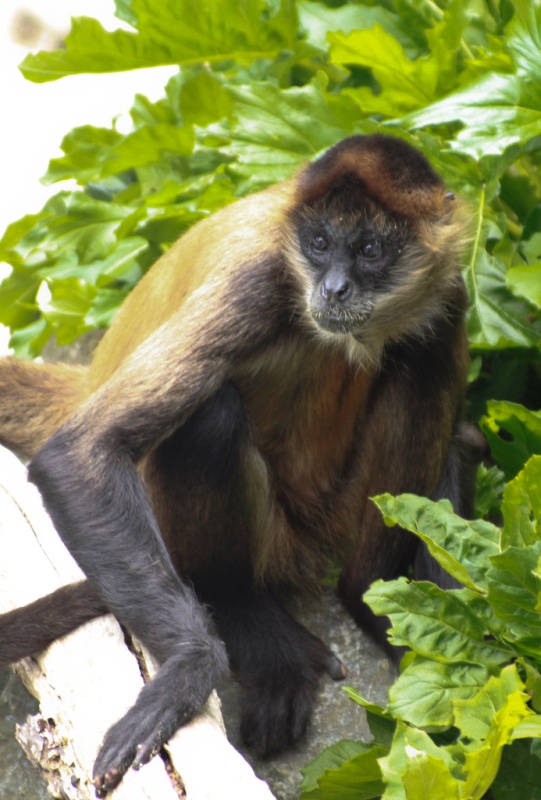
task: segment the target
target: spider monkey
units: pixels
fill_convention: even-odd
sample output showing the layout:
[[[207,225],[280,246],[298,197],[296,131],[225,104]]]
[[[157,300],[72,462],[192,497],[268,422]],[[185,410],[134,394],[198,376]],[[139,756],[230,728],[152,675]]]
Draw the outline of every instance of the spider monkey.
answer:
[[[88,578],[0,618],[2,665],[34,652],[91,618],[111,611],[151,652],[161,666],[126,715],[108,731],[96,761],[93,780],[99,797],[115,787],[129,768],[146,763],[177,729],[195,715],[229,666],[242,689],[242,736],[260,755],[275,752],[299,740],[309,721],[315,688],[322,673],[341,678],[345,669],[329,648],[294,620],[281,605],[285,592],[316,587],[333,557],[343,561],[338,593],[357,621],[383,642],[387,624],[362,603],[363,592],[377,578],[391,579],[407,571],[446,584],[442,572],[405,532],[388,531],[370,497],[383,491],[449,498],[461,512],[469,501],[459,432],[468,363],[464,318],[467,298],[458,267],[465,234],[458,203],[422,154],[398,138],[376,135],[345,138],[291,179],[228,206],[190,229],[154,266],[125,301],[88,369],[0,360],[0,442],[32,459],[28,468],[61,537]]]

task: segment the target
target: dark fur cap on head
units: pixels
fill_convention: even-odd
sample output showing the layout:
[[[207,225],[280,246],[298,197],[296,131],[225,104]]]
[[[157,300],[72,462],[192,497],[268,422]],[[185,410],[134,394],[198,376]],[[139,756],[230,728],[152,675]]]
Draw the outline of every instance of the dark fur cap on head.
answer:
[[[444,183],[434,171],[425,156],[401,139],[379,134],[367,136],[357,135],[345,139],[331,148],[322,156],[303,170],[299,177],[298,202],[309,204],[321,199],[341,181],[357,184],[371,197],[393,212],[413,220],[425,217],[439,216],[445,209],[444,200],[452,198],[446,191]]]

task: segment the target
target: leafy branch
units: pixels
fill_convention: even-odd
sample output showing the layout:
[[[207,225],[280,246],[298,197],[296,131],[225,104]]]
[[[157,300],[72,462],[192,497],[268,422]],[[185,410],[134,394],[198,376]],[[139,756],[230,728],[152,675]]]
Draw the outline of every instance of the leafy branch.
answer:
[[[541,327],[541,0],[442,0],[334,3],[309,0],[243,0],[233,7],[228,0],[115,0],[117,17],[130,28],[107,33],[95,19],[75,19],[65,49],[28,56],[21,67],[26,77],[38,83],[84,72],[99,73],[173,64],[180,67],[156,103],[139,94],[133,100],[130,132],[84,125],[63,137],[61,157],[51,160],[45,182],[76,181],[76,191],[61,190],[40,212],[12,223],[0,241],[0,256],[13,270],[0,284],[0,321],[12,329],[11,345],[20,356],[36,356],[53,335],[61,345],[94,328],[107,327],[124,297],[161,253],[192,224],[242,195],[291,176],[299,166],[346,135],[382,131],[402,137],[424,152],[472,217],[470,250],[465,255],[464,278],[470,294],[469,333],[473,351],[468,416],[482,425],[495,462],[478,470],[477,510],[493,521],[456,519],[448,506],[416,498],[378,498],[388,521],[412,530],[465,588],[446,593],[429,584],[377,583],[366,597],[377,611],[391,615],[394,639],[413,648],[383,710],[349,692],[366,709],[375,741],[336,744],[306,770],[303,798],[360,800],[384,795],[385,800],[476,800],[490,791],[495,800],[541,800],[541,624],[540,458]]]

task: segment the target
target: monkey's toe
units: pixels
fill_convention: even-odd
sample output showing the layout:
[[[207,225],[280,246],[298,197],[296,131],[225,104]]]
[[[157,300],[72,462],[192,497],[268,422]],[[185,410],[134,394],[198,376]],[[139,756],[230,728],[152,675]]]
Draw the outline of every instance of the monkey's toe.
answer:
[[[333,680],[337,681],[342,680],[347,677],[348,671],[342,661],[330,650],[326,659],[324,667],[325,671]]]

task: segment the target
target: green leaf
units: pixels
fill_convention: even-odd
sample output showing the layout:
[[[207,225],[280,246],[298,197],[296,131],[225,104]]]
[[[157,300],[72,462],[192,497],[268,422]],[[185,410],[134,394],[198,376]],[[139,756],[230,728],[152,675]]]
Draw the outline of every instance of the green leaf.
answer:
[[[483,431],[489,443],[493,457],[503,470],[508,480],[514,478],[524,465],[530,456],[536,454],[541,454],[541,412],[531,411],[518,404],[501,401],[490,401],[487,406],[487,414],[480,422]]]
[[[487,736],[493,723],[496,712],[505,707],[509,696],[518,693],[527,701],[527,696],[524,692],[524,685],[519,675],[515,665],[507,665],[501,672],[499,676],[492,676],[481,690],[472,699],[455,699],[454,704],[455,724],[468,740],[470,749],[478,749],[484,745]]]
[[[388,615],[392,621],[391,638],[392,644],[408,646],[416,653],[432,660],[447,663],[467,662],[484,666],[492,673],[510,659],[510,650],[497,642],[484,642],[487,631],[485,622],[471,603],[471,594],[465,590],[444,591],[433,584],[425,582],[408,583],[404,578],[390,582],[376,581],[364,595],[364,599],[377,614]]]
[[[433,800],[459,800],[461,782],[455,779],[452,773],[454,765],[452,757],[444,748],[438,747],[424,731],[410,728],[399,721],[390,754],[386,757],[381,758],[379,762],[386,787],[382,800],[410,800],[421,798]]]
[[[374,743],[387,748],[391,746],[393,736],[395,732],[396,724],[392,717],[383,708],[368,701],[353,688],[345,686],[343,690],[348,696],[352,700],[363,707],[366,712],[367,721],[371,732],[374,738]]]
[[[419,800],[460,800],[461,795],[461,785],[452,775],[448,768],[442,760],[420,750],[415,751],[410,745],[406,769],[403,775],[403,780],[407,796]]]
[[[503,472],[497,466],[486,467],[482,462],[478,468],[476,476],[476,485],[475,508],[474,516],[478,518],[484,518],[499,511],[505,486],[505,477]]]
[[[530,545],[541,539],[541,456],[533,456],[515,479],[509,482],[505,490],[502,508],[504,523],[502,534],[502,547],[504,548],[510,545],[521,546]]]
[[[513,293],[525,299],[534,304],[541,310],[541,263],[532,265],[512,268],[506,275],[506,285]]]
[[[505,622],[511,635],[510,640],[514,647],[526,655],[536,655],[541,664],[541,617],[538,607],[539,598],[541,593],[541,579],[535,574],[541,555],[541,540],[528,547],[509,547],[501,554],[493,557],[494,568],[487,575],[489,586],[489,601],[496,615]]]
[[[461,128],[451,144],[454,149],[470,154],[477,158],[500,155],[513,145],[524,145],[541,133],[541,95],[540,84],[541,68],[538,59],[532,55],[538,53],[540,8],[537,2],[528,4],[523,0],[515,3],[517,13],[508,27],[508,35],[505,45],[514,65],[512,72],[499,73],[492,71],[484,75],[480,79],[456,92],[402,119],[401,124],[412,127],[439,126],[454,122],[461,122]]]
[[[335,99],[330,106],[324,93],[324,80],[318,80],[307,86],[282,90],[269,84],[255,83],[249,86],[231,86],[230,92],[235,101],[234,118],[231,123],[211,126],[210,131],[228,138],[229,142],[220,147],[220,151],[233,159],[231,169],[242,182],[240,191],[244,193],[290,177],[296,168],[323,149],[352,132],[355,115],[352,104],[346,99]]]
[[[301,0],[297,4],[300,22],[303,29],[307,31],[309,42],[326,51],[328,34],[335,31],[341,31],[343,35],[355,30],[371,28],[377,23],[404,46],[411,50],[416,50],[407,31],[407,26],[401,24],[400,18],[390,10],[379,5],[373,6],[352,4],[348,4],[337,7],[330,7],[322,3],[309,0]]]
[[[480,347],[502,347],[511,345],[528,347],[541,345],[541,327],[536,321],[531,319],[531,306],[515,297],[508,289],[505,282],[507,269],[504,261],[497,253],[487,251],[487,241],[493,229],[490,219],[485,217],[486,191],[482,190],[478,196],[475,220],[476,226],[471,254],[464,272],[464,276],[470,299],[470,307],[468,321],[468,334],[473,345]]]
[[[512,740],[515,740],[525,738],[541,738],[541,715],[536,715],[534,716],[528,716],[520,721],[513,730]]]
[[[461,122],[463,127],[450,143],[453,149],[478,159],[488,155],[500,155],[513,145],[523,143],[541,133],[541,94],[533,99],[534,107],[528,107],[532,100],[523,90],[523,85],[516,75],[489,73],[472,85],[409,114],[400,119],[400,124],[415,128]]]
[[[524,659],[519,659],[517,663],[519,664],[521,669],[525,671],[525,676],[526,690],[530,696],[532,709],[537,712],[541,712],[541,672],[530,664]]]
[[[368,724],[373,737],[373,743],[388,748],[391,746],[396,727],[396,722],[383,708],[370,702],[357,692],[354,688],[345,686],[343,690],[351,700],[362,706],[365,710]]]
[[[133,0],[131,22],[137,17],[138,33],[121,30],[107,32],[98,21],[90,18],[76,18],[72,20],[72,28],[65,42],[65,49],[27,55],[20,67],[26,78],[35,82],[51,81],[71,74],[114,72],[163,65],[223,62],[228,59],[252,60],[258,58],[273,58],[283,49],[293,49],[296,42],[296,17],[294,4],[286,0],[277,8],[260,0],[242,0],[233,7],[225,0],[182,0],[182,13],[176,0],[163,0],[158,4],[152,0]]]
[[[463,789],[463,796],[477,800],[481,799],[494,781],[500,765],[503,747],[512,741],[513,731],[523,718],[531,713],[526,705],[528,696],[519,691],[515,691],[508,696],[502,708],[496,711],[483,745],[480,749],[467,753],[464,768],[466,778]]]
[[[103,165],[109,158],[114,147],[122,140],[122,135],[111,129],[97,128],[89,125],[74,128],[62,141],[61,147],[65,155],[60,158],[52,159],[43,180],[48,184],[65,179],[74,178],[82,185],[89,182],[98,180],[102,175]]]
[[[15,269],[11,274],[0,283],[0,323],[18,329],[24,329],[34,321],[38,310],[36,296],[41,281],[31,273],[25,273]]]
[[[9,346],[19,358],[33,358],[38,355],[52,334],[52,328],[43,316],[33,322],[16,330],[12,335],[9,342]]]
[[[114,0],[115,4],[115,16],[131,25],[133,27],[137,27],[137,16],[132,9],[132,4],[133,0]]]
[[[84,326],[88,329],[101,328],[105,328],[109,326],[113,320],[120,306],[129,293],[129,289],[117,289],[103,288],[98,290],[88,310],[84,316]]]
[[[85,317],[96,295],[96,289],[83,281],[73,278],[60,281],[54,281],[50,283],[51,298],[42,309],[45,319],[55,331],[58,343],[61,345],[70,343],[89,329],[85,321]]]
[[[397,525],[414,533],[425,542],[430,552],[447,571],[463,584],[473,589],[486,586],[485,574],[491,565],[490,557],[499,552],[500,531],[496,526],[481,520],[467,521],[454,514],[448,501],[433,502],[413,495],[406,494],[395,497],[385,494],[372,499],[382,512],[387,524]]]
[[[185,124],[193,124],[204,126],[223,118],[229,117],[233,110],[233,102],[231,96],[223,82],[208,69],[202,69],[199,73],[184,81],[180,89],[179,96],[181,113]]]
[[[456,700],[473,698],[486,683],[489,676],[486,668],[478,664],[444,664],[416,657],[405,669],[389,690],[389,704],[386,710],[394,716],[418,727],[442,728],[453,724],[454,720],[453,704]]]
[[[370,745],[359,741],[344,739],[337,743],[326,747],[319,756],[318,756],[305,767],[301,769],[303,776],[301,787],[302,791],[310,791],[317,788],[319,778],[328,770],[336,770],[344,763],[360,753],[363,753],[370,749]]]
[[[97,276],[96,282],[98,286],[106,286],[114,282],[120,281],[132,288],[142,276],[142,270],[139,263],[140,257],[146,254],[149,248],[148,242],[145,238],[138,236],[129,236],[121,241],[110,256],[102,260],[95,261],[92,266]]]
[[[327,749],[317,760],[318,770],[325,770],[319,777],[311,776],[309,785],[314,788],[304,790],[301,795],[301,800],[371,800],[380,796],[384,789],[378,759],[387,754],[388,749],[380,747],[348,742],[343,752],[336,747]],[[354,745],[365,751],[354,754]],[[339,762],[339,766],[333,766]]]
[[[413,61],[407,58],[400,43],[377,23],[372,30],[355,30],[348,34],[329,34],[331,62],[342,66],[357,65],[371,68],[376,79],[382,88],[381,94],[376,95],[367,87],[344,90],[354,99],[365,114],[379,113],[389,117],[406,113],[414,109],[422,108],[434,99],[437,85],[437,66],[435,61],[420,59]]]
[[[105,176],[118,174],[130,169],[136,169],[159,161],[164,155],[169,153],[178,156],[187,156],[193,151],[194,137],[191,128],[182,128],[164,124],[157,124],[150,126],[145,126],[125,136],[111,151],[107,160],[103,165],[102,175]]]

